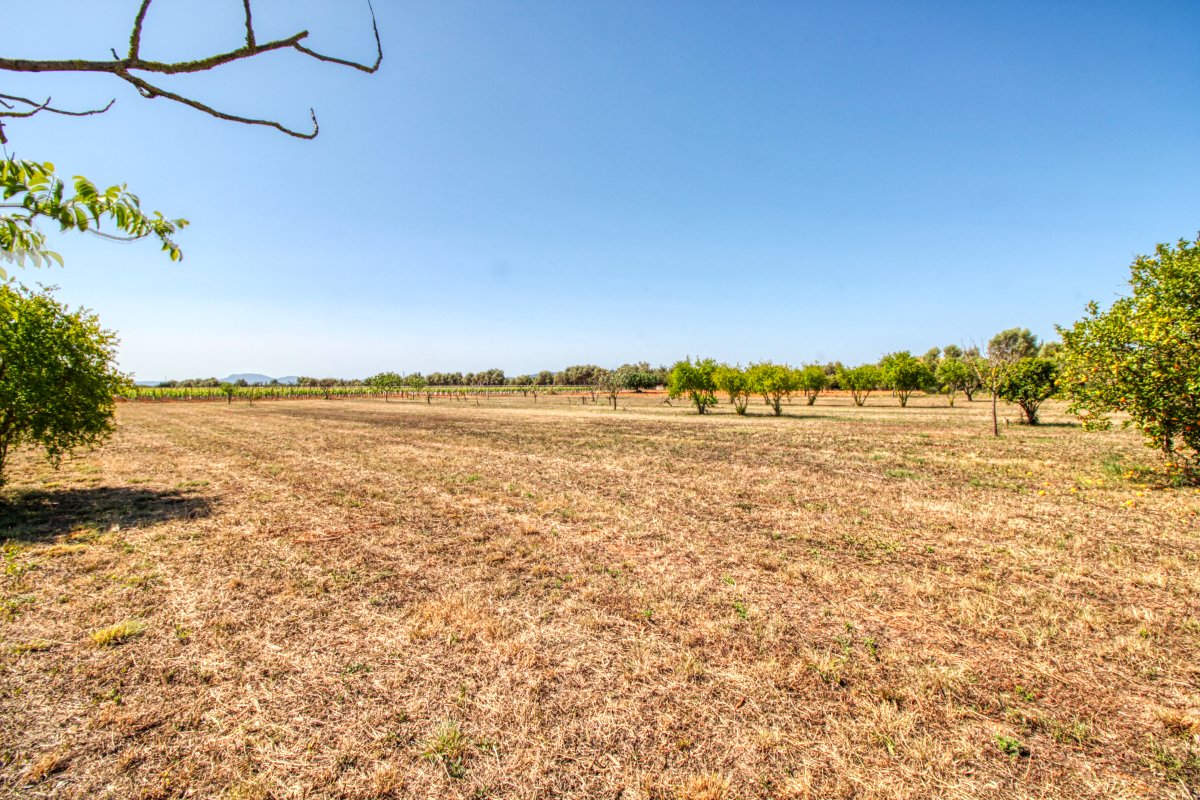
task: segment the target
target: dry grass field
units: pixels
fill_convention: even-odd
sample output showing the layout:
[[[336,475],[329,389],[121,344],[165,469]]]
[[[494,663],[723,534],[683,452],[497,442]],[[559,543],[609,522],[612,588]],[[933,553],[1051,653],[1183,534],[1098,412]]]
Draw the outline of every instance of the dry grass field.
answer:
[[[757,798],[1197,798],[1200,786],[1200,492],[1157,488],[1123,476],[1154,456],[1129,432],[1085,434],[1052,406],[1042,427],[1007,426],[1000,440],[988,437],[987,404],[918,399],[906,410],[877,395],[861,410],[839,397],[786,407],[787,416],[696,415],[654,397],[622,399],[620,411],[564,397],[463,402],[299,401],[247,404],[122,405],[113,442],[54,471],[31,453],[15,459],[0,511],[0,796],[30,798],[584,798],[666,800]]]

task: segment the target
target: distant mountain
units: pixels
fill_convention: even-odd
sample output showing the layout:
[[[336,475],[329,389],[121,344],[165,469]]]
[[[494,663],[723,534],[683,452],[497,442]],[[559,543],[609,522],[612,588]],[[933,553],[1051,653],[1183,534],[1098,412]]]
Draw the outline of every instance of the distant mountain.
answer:
[[[220,379],[221,382],[235,383],[242,380],[252,384],[259,383],[271,383],[272,377],[267,375],[256,373],[240,373],[230,375]]]
[[[278,382],[283,385],[294,385],[298,384],[299,380],[299,376],[285,376],[278,379]]]

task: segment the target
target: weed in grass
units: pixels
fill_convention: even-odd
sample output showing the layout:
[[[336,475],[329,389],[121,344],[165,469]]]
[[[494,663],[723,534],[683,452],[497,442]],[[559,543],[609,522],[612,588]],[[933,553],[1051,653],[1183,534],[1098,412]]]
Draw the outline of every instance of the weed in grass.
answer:
[[[2,560],[4,577],[19,578],[29,571],[37,568],[36,562],[31,560],[27,561],[20,558],[20,549],[15,546],[6,546],[0,553],[0,560]]]
[[[1070,722],[1063,722],[1056,720],[1051,720],[1047,726],[1051,736],[1054,740],[1064,744],[1071,744],[1080,745],[1085,744],[1091,740],[1093,736],[1091,728],[1087,723],[1077,720]]]
[[[427,742],[422,757],[443,767],[450,778],[457,779],[464,778],[466,773],[465,760],[471,743],[456,721],[446,721],[440,725],[433,735]]]
[[[735,612],[740,619],[745,620],[748,618],[749,611],[745,603],[741,600],[735,600],[732,605]]]
[[[1145,762],[1149,768],[1168,782],[1180,785],[1189,789],[1200,788],[1200,754],[1194,750],[1194,743],[1190,740],[1181,746],[1159,740],[1151,735],[1148,739],[1149,754],[1146,758]],[[1191,792],[1190,797],[1196,797],[1195,792]]]
[[[863,641],[864,646],[866,649],[868,654],[873,660],[878,661],[879,659],[878,645],[875,639],[871,637],[866,637]]]
[[[1031,754],[1029,748],[1020,741],[1012,737],[998,734],[995,737],[995,742],[997,746],[1004,754],[1014,758],[1021,757],[1027,757]]]
[[[36,597],[32,595],[17,595],[0,599],[0,620],[12,620],[17,618],[25,611],[36,604]]]
[[[1020,739],[1014,739],[1010,736],[1000,734],[996,734],[996,746],[1000,747],[1000,751],[1008,756],[1015,758],[1028,758],[1030,755],[1030,750]]]
[[[146,627],[144,622],[137,620],[126,620],[108,627],[99,629],[91,632],[90,637],[97,646],[114,646],[142,634]]]

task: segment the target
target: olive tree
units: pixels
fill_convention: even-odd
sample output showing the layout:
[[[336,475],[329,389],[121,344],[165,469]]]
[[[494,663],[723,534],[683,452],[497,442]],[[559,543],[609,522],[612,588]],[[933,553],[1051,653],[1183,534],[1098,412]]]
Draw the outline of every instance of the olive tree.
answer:
[[[654,389],[658,384],[658,378],[651,370],[648,363],[643,362],[636,364],[624,364],[616,370],[621,388],[640,393],[646,390]]]
[[[1036,336],[1027,328],[1011,328],[998,333],[990,339],[987,348],[989,358],[1008,363],[1014,363],[1023,358],[1029,358],[1037,356],[1040,348],[1040,344]]]
[[[990,395],[994,437],[1000,435],[998,420],[998,401],[1009,370],[1021,359],[1035,357],[1039,350],[1039,341],[1028,329],[1012,328],[998,333],[989,340],[986,357],[975,353],[968,362],[981,388],[986,389]]]
[[[1055,393],[1058,368],[1053,360],[1037,357],[1021,358],[1005,371],[998,389],[998,396],[1007,402],[1018,405],[1023,410],[1028,425],[1037,425],[1039,421],[1037,415],[1040,405]]]
[[[1059,328],[1064,343],[1057,356],[1062,368],[1060,383],[1070,402],[1070,411],[1080,416],[1088,429],[1109,427],[1113,411],[1129,415],[1126,424],[1137,428],[1156,449],[1194,480],[1200,472],[1200,237],[1195,241],[1180,240],[1175,246],[1159,244],[1153,256],[1140,256],[1131,264],[1130,295],[1119,299],[1104,313],[1094,301],[1087,306],[1087,315],[1069,328]]]
[[[867,364],[856,367],[842,370],[838,375],[839,385],[850,393],[856,406],[863,406],[872,391],[880,387],[882,380],[879,368],[871,364]]]
[[[745,373],[751,393],[760,394],[776,416],[782,415],[782,400],[798,389],[798,385],[796,371],[786,365],[779,365],[769,362],[751,364]]]
[[[822,367],[815,365],[809,365],[798,370],[796,376],[796,384],[799,390],[803,392],[808,406],[814,405],[819,394],[829,386],[830,379]]]
[[[613,409],[617,411],[620,392],[626,388],[624,379],[625,375],[619,370],[601,370],[596,377],[596,386],[602,394],[608,397]]]
[[[885,388],[890,389],[899,401],[901,407],[906,407],[911,394],[931,387],[935,379],[926,362],[912,356],[909,351],[902,351],[885,355],[879,365],[882,382]]]
[[[0,485],[8,454],[17,446],[28,444],[43,449],[53,465],[74,448],[98,444],[108,437],[113,428],[114,396],[130,384],[115,366],[117,339],[114,333],[102,328],[96,316],[84,309],[72,311],[55,299],[50,290],[35,291],[10,283],[0,286],[0,296],[10,312],[0,317]]]
[[[668,377],[667,383],[668,395],[673,399],[687,394],[699,414],[705,414],[709,407],[716,405],[714,375],[718,367],[717,363],[712,359],[698,359],[694,362],[690,358],[674,363]]]
[[[746,372],[740,368],[723,364],[714,371],[713,378],[716,389],[726,393],[737,414],[743,416],[746,412],[751,392]]]

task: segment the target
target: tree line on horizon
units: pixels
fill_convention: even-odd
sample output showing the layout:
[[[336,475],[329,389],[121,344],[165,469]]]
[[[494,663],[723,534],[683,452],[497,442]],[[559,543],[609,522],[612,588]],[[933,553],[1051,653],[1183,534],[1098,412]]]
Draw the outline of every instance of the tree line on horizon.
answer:
[[[723,391],[740,415],[755,395],[780,415],[783,401],[801,393],[811,405],[825,389],[842,388],[861,406],[872,391],[887,390],[904,407],[915,392],[943,392],[952,405],[957,395],[986,391],[992,400],[993,433],[999,435],[996,406],[1001,399],[1019,405],[1032,425],[1042,402],[1058,392],[1086,429],[1109,428],[1116,413],[1122,425],[1136,428],[1165,458],[1171,481],[1200,483],[1200,241],[1157,246],[1154,256],[1139,256],[1131,267],[1131,295],[1119,298],[1106,312],[1091,302],[1083,319],[1059,330],[1063,343],[1041,344],[1027,329],[1013,328],[993,336],[984,350],[954,346],[935,348],[918,357],[907,351],[890,352],[877,362],[850,367],[836,363],[795,367],[767,362],[731,366],[708,359],[683,359],[668,370],[641,362],[610,370],[583,364],[555,373],[508,377],[499,369],[463,375],[458,385],[458,373],[432,373],[435,384],[423,375],[385,372],[354,383],[358,395],[387,394],[389,389],[423,389],[428,402],[436,392],[460,396],[497,385],[515,391],[576,387],[609,397],[615,409],[620,392],[665,386],[671,398],[686,396],[702,414],[717,403],[716,392]],[[72,310],[56,300],[51,289],[35,290],[10,281],[0,283],[0,456],[0,486],[7,454],[21,444],[37,444],[53,462],[77,447],[99,444],[113,429],[114,397],[132,388],[131,380],[116,369],[116,338],[86,309]],[[305,384],[319,387],[328,399],[341,380],[305,378]],[[229,383],[217,385],[231,400],[236,387]],[[488,382],[466,386],[468,380]]]
[[[978,362],[986,359],[978,347],[961,347],[952,343],[943,348],[933,347],[917,358],[908,351],[889,353],[877,362],[848,367],[841,361],[807,364],[798,368],[766,362],[753,364],[745,370],[708,359],[698,360],[694,367],[713,375],[699,378],[700,393],[727,392],[739,413],[745,413],[744,396],[761,394],[778,414],[781,401],[801,393],[811,406],[822,391],[846,390],[860,407],[872,392],[889,389],[904,406],[914,392],[945,393],[951,407],[960,393],[970,401],[986,382]],[[614,396],[621,391],[637,392],[670,388],[682,379],[677,374],[690,359],[672,365],[652,367],[648,362],[627,363],[612,370],[595,364],[572,365],[560,370],[507,376],[500,368],[471,372],[402,373],[388,370],[365,378],[298,377],[296,387],[372,387],[382,392],[421,391],[434,387],[542,387],[551,390],[557,387],[590,387]],[[1056,342],[1041,343],[1028,329],[1013,328],[996,335],[989,344],[986,357],[1015,360],[1037,357],[1052,363],[1060,345]],[[213,377],[159,382],[158,388],[201,388],[279,386],[278,380],[254,384],[243,379],[227,384]],[[1031,404],[1027,410],[1028,421],[1036,425],[1036,406]],[[1040,371],[1051,378],[1052,368],[1042,366]]]
[[[886,354],[877,362],[848,367],[841,364],[793,366],[768,362],[752,363],[746,368],[717,362],[712,359],[686,359],[673,365],[666,385],[671,398],[686,397],[701,415],[717,403],[716,392],[724,393],[738,415],[745,414],[751,398],[759,395],[777,416],[782,414],[782,402],[800,394],[811,407],[824,390],[839,389],[849,392],[856,406],[863,406],[872,392],[886,390],[905,408],[914,393],[945,394],[951,407],[960,393],[971,401],[980,390],[987,390],[994,404],[1000,399],[1020,406],[1028,424],[1038,424],[1037,413],[1042,403],[1056,393],[1061,345],[1056,342],[1041,343],[1029,329],[1013,328],[994,335],[983,352],[977,347],[964,348],[954,345],[931,349],[919,357],[906,350]]]

